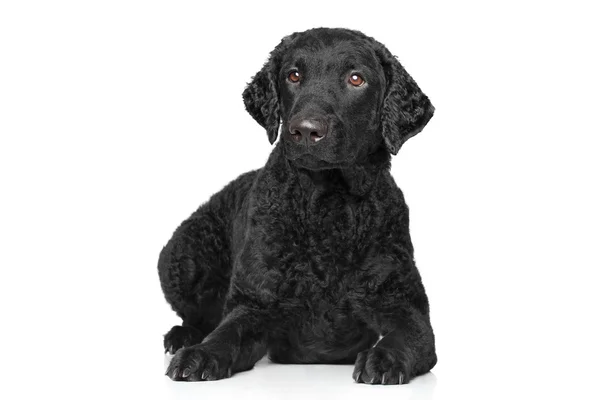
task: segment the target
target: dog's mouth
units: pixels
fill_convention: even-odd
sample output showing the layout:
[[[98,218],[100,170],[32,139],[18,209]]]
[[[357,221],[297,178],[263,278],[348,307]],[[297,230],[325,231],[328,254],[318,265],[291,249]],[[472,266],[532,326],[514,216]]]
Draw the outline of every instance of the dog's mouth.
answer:
[[[286,140],[283,147],[283,151],[286,158],[294,165],[300,168],[312,170],[343,169],[353,165],[356,158],[352,153],[345,143],[338,143],[336,142],[323,145],[319,143],[318,145],[299,145],[288,140]]]
[[[311,170],[319,170],[332,169],[347,168],[352,164],[347,160],[340,162],[330,162],[319,158],[309,153],[304,154],[300,155],[293,158],[288,157],[288,159],[294,163],[298,167]]]

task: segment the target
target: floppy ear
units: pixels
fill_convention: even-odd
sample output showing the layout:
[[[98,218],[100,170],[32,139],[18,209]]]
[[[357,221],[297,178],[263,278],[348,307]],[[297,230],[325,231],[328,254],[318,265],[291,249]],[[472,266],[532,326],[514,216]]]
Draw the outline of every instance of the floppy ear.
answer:
[[[243,98],[246,109],[249,113],[260,125],[266,129],[269,141],[272,145],[277,139],[280,121],[278,77],[277,77],[281,64],[281,59],[285,49],[295,35],[293,34],[282,39],[280,43],[271,53],[269,58],[260,71],[256,74],[243,92]]]
[[[382,44],[378,52],[386,75],[387,87],[381,113],[382,133],[386,147],[390,153],[396,155],[403,143],[422,130],[434,114],[434,108],[427,96],[422,92],[416,83],[399,62]]]

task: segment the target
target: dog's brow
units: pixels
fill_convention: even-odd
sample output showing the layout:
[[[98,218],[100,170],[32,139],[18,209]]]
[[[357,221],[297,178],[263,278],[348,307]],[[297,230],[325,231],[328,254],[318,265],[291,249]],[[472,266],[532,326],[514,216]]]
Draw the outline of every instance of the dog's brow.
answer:
[[[363,64],[354,57],[349,57],[347,58],[342,59],[342,64],[341,64],[344,69],[351,69],[358,68],[356,67]]]
[[[297,56],[297,55],[292,57],[286,62],[283,64],[288,68],[293,66],[301,70],[302,70],[306,69],[307,65],[306,58],[303,56]]]

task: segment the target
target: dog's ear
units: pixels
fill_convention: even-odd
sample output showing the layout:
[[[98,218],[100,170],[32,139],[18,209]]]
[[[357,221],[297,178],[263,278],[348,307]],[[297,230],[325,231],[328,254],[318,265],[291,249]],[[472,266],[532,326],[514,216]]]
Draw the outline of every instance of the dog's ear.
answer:
[[[281,64],[281,59],[285,50],[295,35],[295,34],[283,38],[279,45],[272,51],[269,58],[260,71],[253,77],[251,82],[247,86],[243,93],[243,98],[246,109],[249,113],[262,127],[266,129],[269,141],[272,145],[276,140],[278,135],[280,120],[278,75]]]
[[[402,144],[422,130],[434,114],[434,108],[427,96],[421,91],[417,84],[385,46],[381,45],[376,50],[383,66],[387,82],[387,86],[381,111],[381,119],[382,133],[386,147],[391,154],[397,154]]]

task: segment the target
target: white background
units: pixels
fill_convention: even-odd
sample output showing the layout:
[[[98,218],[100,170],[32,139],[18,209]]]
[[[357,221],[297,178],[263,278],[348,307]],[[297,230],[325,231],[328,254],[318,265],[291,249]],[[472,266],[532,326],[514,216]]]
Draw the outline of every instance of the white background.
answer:
[[[4,353],[0,369],[1,398],[230,398],[476,398],[597,398],[598,350],[599,186],[599,103],[598,14],[591,2],[420,2],[373,1],[297,1],[277,2],[73,1],[3,1],[0,5],[0,264],[1,341]],[[353,384],[350,366],[282,366],[262,361],[256,369],[219,382],[173,383],[163,376],[162,334],[179,321],[162,298],[156,268],[158,253],[178,224],[212,194],[242,172],[262,166],[271,150],[264,131],[245,113],[240,93],[282,36],[319,25],[360,29],[388,46],[433,101],[437,113],[424,131],[406,144],[393,162],[393,173],[411,208],[411,229],[418,264],[430,298],[439,362],[433,372],[401,387],[375,387]]]

